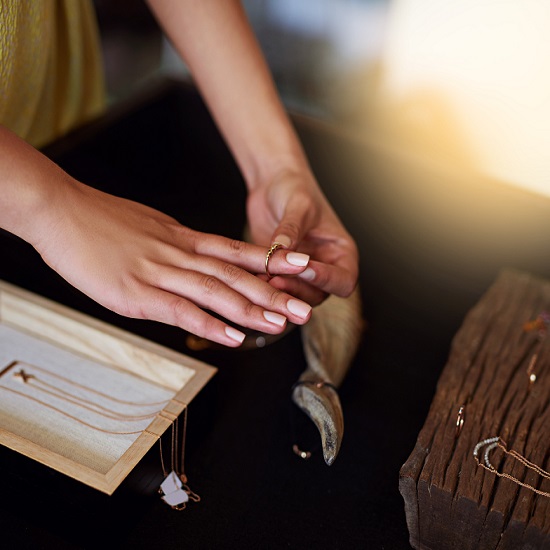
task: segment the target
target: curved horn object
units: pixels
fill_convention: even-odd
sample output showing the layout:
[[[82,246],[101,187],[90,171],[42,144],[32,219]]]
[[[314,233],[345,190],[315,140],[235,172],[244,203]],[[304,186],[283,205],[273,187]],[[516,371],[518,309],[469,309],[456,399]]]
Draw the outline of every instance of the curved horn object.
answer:
[[[344,421],[342,408],[337,390],[345,377],[358,348],[365,325],[362,315],[360,292],[358,286],[348,298],[341,298],[334,295],[329,296],[324,302],[315,308],[309,322],[301,328],[304,352],[308,366],[294,386],[292,393],[292,400],[315,424],[320,433],[324,459],[327,465],[332,465],[338,454],[344,433]]]

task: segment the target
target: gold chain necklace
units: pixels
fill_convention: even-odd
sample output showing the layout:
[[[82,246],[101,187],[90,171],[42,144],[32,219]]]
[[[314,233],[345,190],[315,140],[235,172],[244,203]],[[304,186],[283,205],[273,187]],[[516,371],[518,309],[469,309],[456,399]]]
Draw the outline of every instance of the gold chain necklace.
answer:
[[[39,399],[9,387],[4,386],[0,386],[4,390],[8,391],[33,401],[45,407],[55,411],[71,419],[92,429],[105,433],[117,435],[130,435],[142,433],[143,430],[131,431],[114,431],[105,429],[87,422],[73,415]]]
[[[159,438],[159,448],[161,465],[164,477],[165,478],[159,489],[159,494],[161,494],[161,498],[175,510],[184,510],[188,501],[200,502],[200,496],[191,490],[188,485],[188,479],[185,473],[184,461],[185,459],[185,448],[187,425],[187,406],[185,405],[183,421],[183,427],[181,448],[179,442],[179,431],[178,416],[172,421],[171,442],[171,451],[170,455],[171,469],[169,473],[166,468],[163,453],[162,442]]]
[[[160,411],[158,410],[151,413],[138,415],[130,415],[119,412],[79,396],[74,395],[43,380],[21,368],[19,371],[15,372],[13,376],[22,380],[23,383],[28,384],[43,392],[108,418],[119,420],[137,421],[155,417]],[[48,374],[55,376],[67,383],[100,395],[105,398],[120,404],[121,400],[90,388],[87,388],[67,378],[48,372]],[[149,403],[145,404],[125,402],[129,405],[144,406],[157,405],[157,403]]]
[[[84,385],[54,372],[35,365],[30,365],[23,363],[36,371],[42,372],[48,376],[56,378],[68,384],[112,401],[120,404],[132,406],[156,406],[163,405],[169,400],[145,403],[137,403],[133,401],[124,400]],[[19,361],[14,361],[5,368],[3,372],[7,372],[11,368],[22,363]],[[32,375],[26,375],[36,379],[37,377],[31,374]],[[42,383],[46,383],[43,380]]]
[[[108,434],[121,435],[136,435],[145,432],[158,438],[161,466],[164,478],[159,490],[163,500],[175,510],[185,510],[187,501],[199,502],[201,497],[189,488],[184,466],[186,433],[187,429],[187,405],[173,398],[168,400],[150,403],[137,403],[123,400],[86,386],[45,369],[32,365],[27,365],[32,369],[58,379],[67,384],[97,395],[107,400],[121,404],[133,406],[154,406],[163,405],[172,400],[184,406],[183,430],[180,445],[178,416],[161,409],[149,414],[135,415],[123,414],[82,397],[77,396],[55,386],[22,368],[15,372],[12,377],[20,379],[23,384],[28,384],[49,395],[86,409],[105,417],[117,420],[136,421],[161,416],[171,421],[171,472],[166,471],[161,438],[157,435],[145,429],[133,431],[113,431],[90,423],[34,396],[4,385],[0,386],[4,390],[28,399],[92,429]],[[21,362],[15,361],[2,371],[4,373]],[[174,418],[169,418],[165,415],[173,415]]]
[[[521,463],[529,469],[535,472],[546,479],[550,479],[550,473],[530,461],[515,450],[508,450],[507,445],[500,437],[493,437],[481,441],[475,445],[473,455],[478,465],[484,468],[499,477],[505,478],[510,480],[521,486],[533,491],[538,494],[546,497],[550,497],[550,492],[543,491],[519,480],[513,476],[504,472],[500,472],[490,461],[490,452],[496,448],[500,448],[505,454],[510,456]],[[485,447],[483,461],[479,459],[479,454],[482,447]]]

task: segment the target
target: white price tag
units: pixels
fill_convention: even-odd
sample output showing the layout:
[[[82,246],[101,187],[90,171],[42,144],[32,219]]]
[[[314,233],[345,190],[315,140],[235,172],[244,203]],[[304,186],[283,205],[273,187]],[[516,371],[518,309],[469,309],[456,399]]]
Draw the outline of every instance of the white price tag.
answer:
[[[172,470],[167,476],[160,486],[161,489],[164,494],[167,495],[180,489],[182,489],[182,482],[178,475]]]
[[[177,490],[172,492],[162,497],[165,502],[171,506],[177,506],[188,502],[189,498],[188,494],[182,489]]]

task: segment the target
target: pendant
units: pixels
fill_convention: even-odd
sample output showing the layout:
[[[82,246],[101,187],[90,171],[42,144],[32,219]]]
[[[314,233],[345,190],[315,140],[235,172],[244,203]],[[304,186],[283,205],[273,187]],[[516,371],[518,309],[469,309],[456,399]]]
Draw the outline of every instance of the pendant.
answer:
[[[184,489],[182,481],[174,471],[171,471],[167,476],[160,486],[159,492],[162,494],[162,499],[173,508],[177,510],[184,510],[189,499],[189,495]]]

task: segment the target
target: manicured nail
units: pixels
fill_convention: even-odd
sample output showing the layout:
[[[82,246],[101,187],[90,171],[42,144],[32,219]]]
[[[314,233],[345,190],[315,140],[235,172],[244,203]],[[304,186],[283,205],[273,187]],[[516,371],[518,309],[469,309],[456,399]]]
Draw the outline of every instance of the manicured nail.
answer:
[[[291,238],[285,235],[279,235],[272,241],[278,243],[279,243],[284,246],[282,247],[287,247],[291,245]]]
[[[312,268],[308,268],[298,275],[298,277],[304,280],[308,281],[312,281],[314,280],[316,276],[315,272]]]
[[[292,265],[302,267],[307,265],[310,259],[309,255],[301,253],[293,252],[289,252],[286,256],[287,262]]]
[[[287,306],[290,312],[299,317],[304,318],[309,314],[312,309],[310,305],[306,303],[299,300],[291,299],[287,302]]]
[[[268,311],[264,311],[263,314],[265,319],[269,322],[275,324],[279,326],[284,326],[287,320],[284,316],[274,312]]]
[[[245,338],[245,334],[232,327],[227,326],[225,329],[226,335],[230,338],[240,343],[242,343],[243,342]]]

